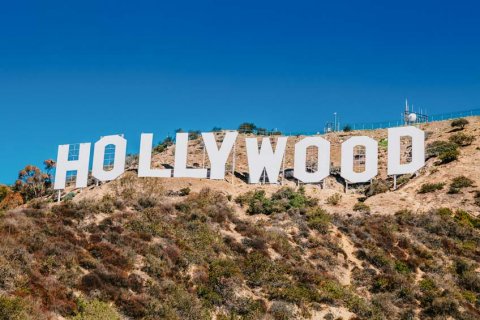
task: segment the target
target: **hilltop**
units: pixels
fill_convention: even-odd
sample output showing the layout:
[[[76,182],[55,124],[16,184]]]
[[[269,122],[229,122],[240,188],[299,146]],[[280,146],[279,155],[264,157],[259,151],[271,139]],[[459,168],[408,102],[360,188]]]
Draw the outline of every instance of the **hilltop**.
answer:
[[[427,137],[427,161],[425,167],[414,175],[398,177],[398,188],[394,191],[392,179],[386,175],[386,130],[335,132],[324,135],[331,143],[332,174],[323,185],[298,185],[295,180],[285,179],[278,185],[250,185],[244,182],[247,165],[243,135],[236,141],[235,176],[227,174],[226,181],[187,179],[137,178],[135,158],[131,159],[127,172],[118,180],[80,190],[67,189],[61,203],[55,203],[55,195],[42,196],[0,213],[0,319],[393,319],[478,319],[480,315],[480,216],[480,139],[476,138],[480,127],[480,117],[470,117],[465,128],[452,128],[451,121],[420,124]],[[379,175],[371,184],[351,185],[345,193],[344,182],[335,171],[340,162],[340,143],[352,135],[366,135],[379,141]],[[191,139],[188,166],[197,167],[207,164],[200,139]],[[153,156],[153,166],[168,167],[173,164],[175,145],[165,145]],[[289,137],[285,162],[285,169],[293,168],[293,146],[302,136]]]

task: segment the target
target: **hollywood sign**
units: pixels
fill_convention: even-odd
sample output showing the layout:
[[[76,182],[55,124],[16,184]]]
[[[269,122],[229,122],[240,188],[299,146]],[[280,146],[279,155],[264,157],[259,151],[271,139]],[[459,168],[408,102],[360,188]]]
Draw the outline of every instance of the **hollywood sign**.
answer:
[[[139,153],[138,177],[160,177],[207,178],[215,180],[221,180],[225,178],[225,166],[238,136],[238,131],[226,132],[222,144],[218,146],[214,132],[201,133],[206,152],[210,161],[210,172],[204,168],[187,168],[188,142],[188,133],[176,133],[174,169],[151,168],[153,134],[142,134]],[[388,129],[388,175],[396,175],[413,173],[423,167],[425,161],[424,132],[416,127],[409,126]],[[378,172],[378,143],[374,139],[364,136],[352,136],[341,144],[341,176],[350,183],[358,183],[367,182],[375,177]],[[295,144],[293,176],[303,183],[319,183],[330,174],[330,142],[319,136],[311,136],[304,138]],[[277,137],[275,150],[273,150],[270,138],[263,138],[259,148],[257,138],[245,138],[249,175],[249,183],[259,183],[264,170],[267,174],[269,183],[277,183],[285,152],[288,137]],[[94,144],[93,162],[91,172],[93,177],[102,182],[114,180],[123,174],[125,170],[127,140],[118,135],[104,136]],[[69,145],[59,145],[54,188],[58,190],[65,189],[67,171],[76,171],[76,188],[86,187],[89,173],[91,143],[81,143],[79,147],[78,160],[69,160]],[[365,169],[361,172],[354,172],[354,150],[355,146],[363,146],[365,150]],[[312,172],[306,168],[307,148],[316,146],[318,153],[317,162],[317,170]],[[401,137],[409,137],[411,141],[411,161],[402,164],[401,157]],[[105,170],[104,165],[106,146],[115,146],[113,165],[111,169]]]

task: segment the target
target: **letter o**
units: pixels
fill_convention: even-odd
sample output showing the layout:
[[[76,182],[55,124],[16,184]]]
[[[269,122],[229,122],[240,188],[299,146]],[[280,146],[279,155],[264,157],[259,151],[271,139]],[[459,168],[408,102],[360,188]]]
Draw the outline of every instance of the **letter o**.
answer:
[[[343,143],[341,147],[341,176],[346,180],[352,183],[356,183],[367,182],[378,174],[378,143],[374,139],[364,136],[357,136],[350,138]],[[353,161],[354,153],[353,155],[354,146],[365,146],[365,170],[359,173],[354,171],[353,168],[354,163]]]

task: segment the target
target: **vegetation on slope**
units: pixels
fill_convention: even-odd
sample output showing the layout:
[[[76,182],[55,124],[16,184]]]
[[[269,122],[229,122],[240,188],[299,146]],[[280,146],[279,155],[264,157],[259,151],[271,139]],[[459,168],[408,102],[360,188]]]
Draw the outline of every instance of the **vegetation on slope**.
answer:
[[[450,315],[460,319],[474,319],[479,305],[480,280],[476,271],[480,237],[478,220],[465,212],[445,209],[422,215],[415,215],[407,211],[398,213],[394,216],[332,217],[303,191],[284,188],[269,197],[250,192],[240,197],[258,209],[256,202],[260,198],[261,207],[267,202],[269,218],[255,223],[246,216],[238,215],[239,208],[223,194],[206,189],[181,197],[171,198],[150,179],[139,181],[130,174],[116,182],[112,192],[97,200],[66,201],[57,205],[49,205],[37,200],[17,213],[7,213],[0,221],[0,290],[7,295],[2,295],[3,311],[11,314],[11,318],[48,318],[48,312],[74,319],[95,319],[92,314],[101,313],[114,320],[118,313],[133,319],[209,319],[215,314],[220,319],[258,319],[266,316],[276,319],[308,318],[329,306],[333,308],[344,307],[361,319],[408,318],[419,312],[424,319]],[[354,265],[341,244],[344,235],[356,246],[355,255],[362,265]],[[344,268],[352,270],[351,285],[342,285],[336,272]]]

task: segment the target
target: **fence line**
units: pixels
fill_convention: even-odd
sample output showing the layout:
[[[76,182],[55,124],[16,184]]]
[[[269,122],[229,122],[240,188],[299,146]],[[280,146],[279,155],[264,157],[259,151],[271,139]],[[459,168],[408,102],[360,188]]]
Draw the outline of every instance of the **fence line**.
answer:
[[[346,125],[350,126],[351,130],[371,130],[384,129],[404,126],[405,124],[403,120],[398,120],[394,121],[373,122],[363,123],[355,123],[351,124],[347,122]],[[473,116],[480,116],[480,108],[474,109],[463,111],[445,113],[428,116],[428,121],[420,122],[416,123],[426,123],[435,122],[459,118]],[[285,132],[280,130],[276,130],[273,132],[267,130],[266,134],[261,134],[258,136],[307,136],[325,134],[323,129],[316,131],[301,131],[293,132],[295,131]],[[167,135],[175,142],[175,132],[172,134]],[[229,131],[231,130],[226,130],[220,129],[220,131]]]
[[[369,130],[384,129],[388,128],[404,126],[404,120],[398,120],[396,121],[370,122],[371,123],[358,123],[348,124],[352,130]],[[445,113],[428,116],[428,123],[441,121],[459,118],[473,116],[480,116],[480,109],[474,109],[470,110],[464,111]],[[282,134],[290,136],[305,135],[314,135],[323,133],[321,130],[316,132],[297,132],[284,133]],[[427,123],[425,122],[417,122],[420,123]]]

